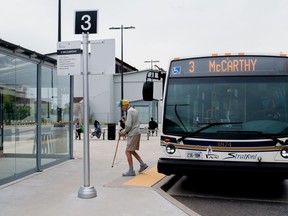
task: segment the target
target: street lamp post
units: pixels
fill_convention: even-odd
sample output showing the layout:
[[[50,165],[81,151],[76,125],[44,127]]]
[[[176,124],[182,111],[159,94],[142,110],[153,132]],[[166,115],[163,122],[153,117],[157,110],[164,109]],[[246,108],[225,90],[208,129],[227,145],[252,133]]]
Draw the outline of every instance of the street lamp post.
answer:
[[[150,60],[148,61],[144,61],[144,63],[151,63],[151,70],[153,70],[153,63],[156,63],[160,61],[157,60]]]
[[[108,29],[113,30],[119,30],[120,28],[121,32],[121,101],[124,97],[124,93],[123,82],[123,29],[134,29],[136,28],[132,26],[128,27],[121,25],[121,27],[112,27]]]
[[[61,42],[61,0],[58,0],[58,42]],[[59,106],[60,102],[60,97],[58,97],[57,108],[57,122],[63,121],[62,120],[62,108]],[[59,91],[59,88],[57,88],[57,91]]]
[[[58,0],[58,42],[61,42],[61,0]]]

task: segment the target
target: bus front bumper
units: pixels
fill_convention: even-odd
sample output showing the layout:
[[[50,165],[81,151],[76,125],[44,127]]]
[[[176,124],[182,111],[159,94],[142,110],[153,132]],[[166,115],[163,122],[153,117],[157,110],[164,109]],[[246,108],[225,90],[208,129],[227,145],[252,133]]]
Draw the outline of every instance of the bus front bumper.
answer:
[[[244,175],[242,174],[257,175],[265,175],[272,176],[276,178],[288,178],[288,163],[280,163],[276,162],[272,163],[262,162],[242,162],[220,161],[193,160],[178,159],[174,159],[160,158],[158,161],[158,172],[166,175],[177,174],[184,175],[207,174],[215,172],[219,174],[239,174]]]

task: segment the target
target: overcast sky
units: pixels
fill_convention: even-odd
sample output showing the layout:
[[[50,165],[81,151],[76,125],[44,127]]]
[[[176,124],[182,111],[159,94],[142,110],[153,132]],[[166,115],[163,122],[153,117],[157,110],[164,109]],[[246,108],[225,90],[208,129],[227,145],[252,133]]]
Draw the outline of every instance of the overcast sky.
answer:
[[[74,34],[75,11],[88,10],[98,10],[98,34],[88,36],[89,40],[106,39],[115,39],[116,45],[116,57],[121,58],[121,45],[120,30],[109,30],[109,27],[134,26],[135,29],[124,30],[124,61],[140,70],[150,68],[150,64],[143,62],[151,60],[158,61],[157,65],[167,70],[170,60],[176,57],[184,57],[229,52],[236,53],[240,52],[251,53],[288,53],[288,0],[282,0],[62,0],[62,41],[82,40],[82,36]],[[0,38],[34,51],[44,54],[56,52],[58,36],[58,0],[2,0],[0,10]]]

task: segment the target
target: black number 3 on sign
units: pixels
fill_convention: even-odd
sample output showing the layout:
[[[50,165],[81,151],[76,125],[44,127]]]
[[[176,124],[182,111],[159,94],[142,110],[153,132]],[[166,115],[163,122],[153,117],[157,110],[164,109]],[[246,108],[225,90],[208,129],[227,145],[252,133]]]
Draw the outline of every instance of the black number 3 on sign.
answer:
[[[88,34],[97,33],[97,11],[76,11],[75,18],[75,34],[90,33]]]

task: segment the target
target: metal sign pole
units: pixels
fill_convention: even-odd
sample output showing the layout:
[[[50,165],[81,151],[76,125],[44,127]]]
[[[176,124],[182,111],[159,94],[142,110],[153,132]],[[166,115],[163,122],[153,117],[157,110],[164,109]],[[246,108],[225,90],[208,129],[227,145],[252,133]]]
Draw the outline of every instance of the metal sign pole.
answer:
[[[88,118],[89,112],[88,102],[89,98],[88,77],[88,42],[89,44],[88,37],[88,33],[82,33],[83,43],[83,91],[84,113],[84,164],[84,185],[80,187],[79,191],[78,192],[78,197],[86,199],[93,198],[97,196],[96,190],[95,190],[94,186],[90,186],[90,168],[89,147],[89,116]]]

